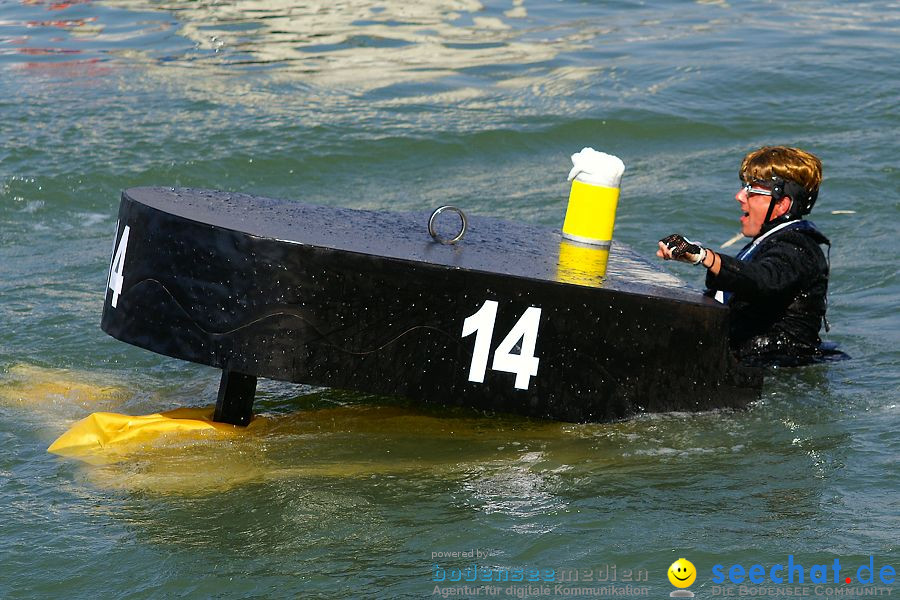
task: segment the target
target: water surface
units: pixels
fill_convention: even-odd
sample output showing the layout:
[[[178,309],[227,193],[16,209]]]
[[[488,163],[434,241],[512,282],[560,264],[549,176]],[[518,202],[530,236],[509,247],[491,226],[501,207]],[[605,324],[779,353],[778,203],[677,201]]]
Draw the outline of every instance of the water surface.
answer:
[[[875,562],[899,567],[898,397],[897,158],[900,28],[897,3],[814,1],[802,3],[505,1],[209,2],[0,0],[0,389],[0,519],[0,595],[7,597],[421,597],[433,594],[434,552],[481,549],[492,568],[647,569],[652,596],[671,591],[663,572],[681,555],[700,570],[694,592],[712,595],[711,568],[716,562],[772,565],[792,554],[806,564]],[[823,158],[826,177],[813,219],[833,239],[829,334],[854,360],[774,373],[759,402],[743,412],[647,415],[623,423],[573,425],[449,410],[276,382],[261,382],[257,406],[263,417],[243,435],[168,439],[98,465],[52,457],[45,448],[72,423],[97,409],[137,414],[214,403],[218,380],[214,370],[169,359],[109,339],[98,328],[120,189],[144,184],[215,188],[352,208],[423,211],[450,202],[470,212],[557,227],[564,216],[570,155],[587,145],[619,155],[627,164],[615,236],[650,258],[658,238],[677,230],[716,247],[737,231],[736,172],[743,153],[768,142],[800,145]],[[699,285],[698,270],[668,263],[665,269]],[[466,567],[464,559],[440,559],[442,568]]]

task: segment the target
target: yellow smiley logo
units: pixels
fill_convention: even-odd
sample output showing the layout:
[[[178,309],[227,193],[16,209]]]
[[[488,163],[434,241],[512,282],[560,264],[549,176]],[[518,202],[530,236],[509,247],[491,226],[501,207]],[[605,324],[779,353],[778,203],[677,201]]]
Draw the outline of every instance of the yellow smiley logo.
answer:
[[[684,558],[680,558],[668,568],[668,578],[672,585],[679,588],[687,588],[695,581],[697,572],[693,564]]]

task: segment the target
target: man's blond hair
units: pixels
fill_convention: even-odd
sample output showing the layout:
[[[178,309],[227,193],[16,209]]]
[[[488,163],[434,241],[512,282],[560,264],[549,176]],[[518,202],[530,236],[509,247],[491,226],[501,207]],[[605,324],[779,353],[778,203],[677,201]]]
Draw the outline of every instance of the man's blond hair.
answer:
[[[822,161],[813,154],[797,148],[782,146],[766,146],[749,153],[743,159],[739,173],[742,180],[749,182],[753,180],[768,181],[774,176],[797,183],[810,193],[816,193],[822,181]]]

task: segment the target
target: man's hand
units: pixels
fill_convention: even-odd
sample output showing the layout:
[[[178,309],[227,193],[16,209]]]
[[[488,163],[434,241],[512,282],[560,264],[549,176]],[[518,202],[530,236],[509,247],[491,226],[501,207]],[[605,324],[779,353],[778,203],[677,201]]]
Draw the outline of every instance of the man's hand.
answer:
[[[704,252],[700,246],[679,234],[672,234],[659,241],[658,245],[657,256],[666,260],[676,260],[696,264],[703,258]]]

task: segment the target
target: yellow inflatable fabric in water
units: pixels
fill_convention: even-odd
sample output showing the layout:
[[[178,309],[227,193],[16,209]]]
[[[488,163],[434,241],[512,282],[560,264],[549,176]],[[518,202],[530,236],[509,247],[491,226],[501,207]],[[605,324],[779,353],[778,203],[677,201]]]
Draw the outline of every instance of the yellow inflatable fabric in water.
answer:
[[[105,380],[109,378],[98,374],[66,369],[52,369],[23,364],[10,367],[0,383],[0,403],[10,406],[24,406],[29,408],[44,407],[51,411],[55,405],[79,405],[96,409],[99,405],[107,409],[121,404],[127,398],[128,392],[119,385]]]
[[[94,413],[77,422],[48,448],[48,452],[89,461],[99,451],[114,450],[119,453],[144,445],[163,436],[201,434],[213,431],[228,434],[237,432],[243,429],[232,425],[212,421],[213,407],[205,408],[181,408],[165,412],[138,416],[134,416],[105,412]]]

